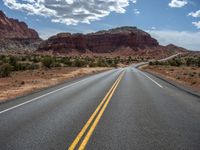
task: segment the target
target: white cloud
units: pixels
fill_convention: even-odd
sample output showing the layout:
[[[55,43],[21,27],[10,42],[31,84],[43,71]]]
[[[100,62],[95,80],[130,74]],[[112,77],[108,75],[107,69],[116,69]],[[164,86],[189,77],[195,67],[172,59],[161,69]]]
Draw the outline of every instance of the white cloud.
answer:
[[[137,3],[137,0],[129,0],[133,3]]]
[[[171,2],[169,4],[170,7],[175,8],[180,8],[188,4],[187,0],[171,0]]]
[[[177,45],[177,46],[181,46],[186,48],[190,50],[199,50],[200,52],[200,30],[199,32],[181,31],[176,31],[158,30],[149,30],[151,31],[146,31],[152,35],[152,37],[153,37],[157,39],[161,45],[167,45],[171,43]]]
[[[49,27],[45,27],[39,28],[37,30],[39,34],[40,37],[45,40],[52,36],[56,35],[56,34],[64,32],[65,34],[66,32],[73,33],[81,33],[85,34],[94,32],[96,31],[90,28],[84,28],[86,27],[79,25],[81,26],[72,26],[68,27],[67,31],[66,29],[58,29]]]
[[[199,29],[200,29],[200,21],[196,22],[193,22],[191,23]]]
[[[188,16],[196,17],[200,17],[200,10],[197,10],[199,11],[189,13]]]
[[[189,13],[188,16],[189,16],[196,17],[194,18],[200,17],[200,10],[197,10],[199,11]],[[196,22],[192,22],[193,25],[197,27],[197,29],[200,29],[200,21]]]
[[[52,36],[62,32],[67,32],[65,30],[61,30],[53,28],[40,28],[36,31],[38,31],[39,35],[42,39],[47,39]]]
[[[135,15],[139,15],[140,13],[141,12],[137,9],[134,9],[134,13]]]
[[[20,1],[14,0],[3,0],[4,4],[11,9],[19,10],[27,12],[30,15],[39,15],[43,16],[50,17],[53,22],[57,22],[66,24],[67,25],[75,25],[81,23],[88,23],[88,24],[92,21],[99,20],[103,17],[104,17],[108,15],[112,12],[121,13],[125,13],[125,9],[129,4],[129,2],[136,3],[136,0],[83,0],[24,0]]]

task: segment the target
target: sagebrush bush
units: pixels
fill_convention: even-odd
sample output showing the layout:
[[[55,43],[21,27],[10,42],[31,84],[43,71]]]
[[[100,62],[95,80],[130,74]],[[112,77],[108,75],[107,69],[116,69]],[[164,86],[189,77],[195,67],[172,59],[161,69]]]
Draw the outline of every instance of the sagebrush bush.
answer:
[[[51,57],[44,57],[42,61],[42,65],[47,68],[52,68],[54,63],[54,59]]]
[[[12,66],[9,64],[2,64],[4,65],[0,66],[0,77],[6,77],[10,76],[12,70]]]
[[[168,66],[166,65],[172,66],[176,66],[178,67],[182,65],[190,66],[195,67],[200,67],[200,57],[186,57],[180,58],[182,57],[178,57],[165,61],[160,62],[158,61],[151,61],[150,60],[149,65],[163,65]]]

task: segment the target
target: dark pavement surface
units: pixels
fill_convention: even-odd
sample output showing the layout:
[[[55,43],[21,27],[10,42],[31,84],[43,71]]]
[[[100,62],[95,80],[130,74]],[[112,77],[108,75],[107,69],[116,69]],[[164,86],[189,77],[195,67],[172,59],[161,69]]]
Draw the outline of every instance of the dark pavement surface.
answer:
[[[149,74],[145,74],[134,67],[129,67],[124,69],[117,69],[110,71],[72,81],[49,89],[16,99],[16,100],[0,105],[0,150],[64,150],[68,148],[97,107],[120,74],[124,71],[124,75],[99,122],[87,144],[86,149],[97,150],[189,150],[200,150],[200,99],[173,86]]]

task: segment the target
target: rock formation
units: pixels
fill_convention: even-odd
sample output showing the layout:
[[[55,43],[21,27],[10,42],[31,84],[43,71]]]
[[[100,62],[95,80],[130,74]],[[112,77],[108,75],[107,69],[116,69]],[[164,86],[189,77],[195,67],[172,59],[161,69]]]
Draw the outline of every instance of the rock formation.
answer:
[[[109,53],[114,52],[120,48],[128,47],[136,50],[138,48],[150,47],[154,47],[159,45],[158,42],[147,33],[135,27],[121,27],[119,28],[112,29],[105,31],[101,31],[84,35],[85,34],[79,34],[61,33],[51,37],[40,45],[38,51],[54,51],[58,52],[69,53],[75,50],[81,53],[85,53],[88,50],[94,53]]]
[[[11,50],[15,51],[20,50],[35,50],[41,41],[41,40],[38,35],[38,34],[35,30],[28,28],[28,27],[25,22],[21,22],[15,19],[9,18],[1,11],[0,12],[0,51],[6,51]]]

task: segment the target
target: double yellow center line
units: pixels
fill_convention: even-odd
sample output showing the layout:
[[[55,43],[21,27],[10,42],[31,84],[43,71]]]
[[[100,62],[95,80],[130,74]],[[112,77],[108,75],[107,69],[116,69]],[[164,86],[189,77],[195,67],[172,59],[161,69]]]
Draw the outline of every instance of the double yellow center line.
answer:
[[[107,93],[106,95],[98,106],[89,119],[77,136],[73,142],[68,149],[69,150],[74,150],[79,142],[85,133],[85,135],[85,136],[82,141],[82,142],[79,147],[78,150],[84,150],[89,140],[97,125],[105,110],[113,95],[122,78],[124,74],[124,72],[120,74],[120,75],[110,89]],[[89,127],[90,125],[90,129]],[[86,130],[88,129],[88,131]],[[86,132],[87,131],[87,133],[84,132]]]

